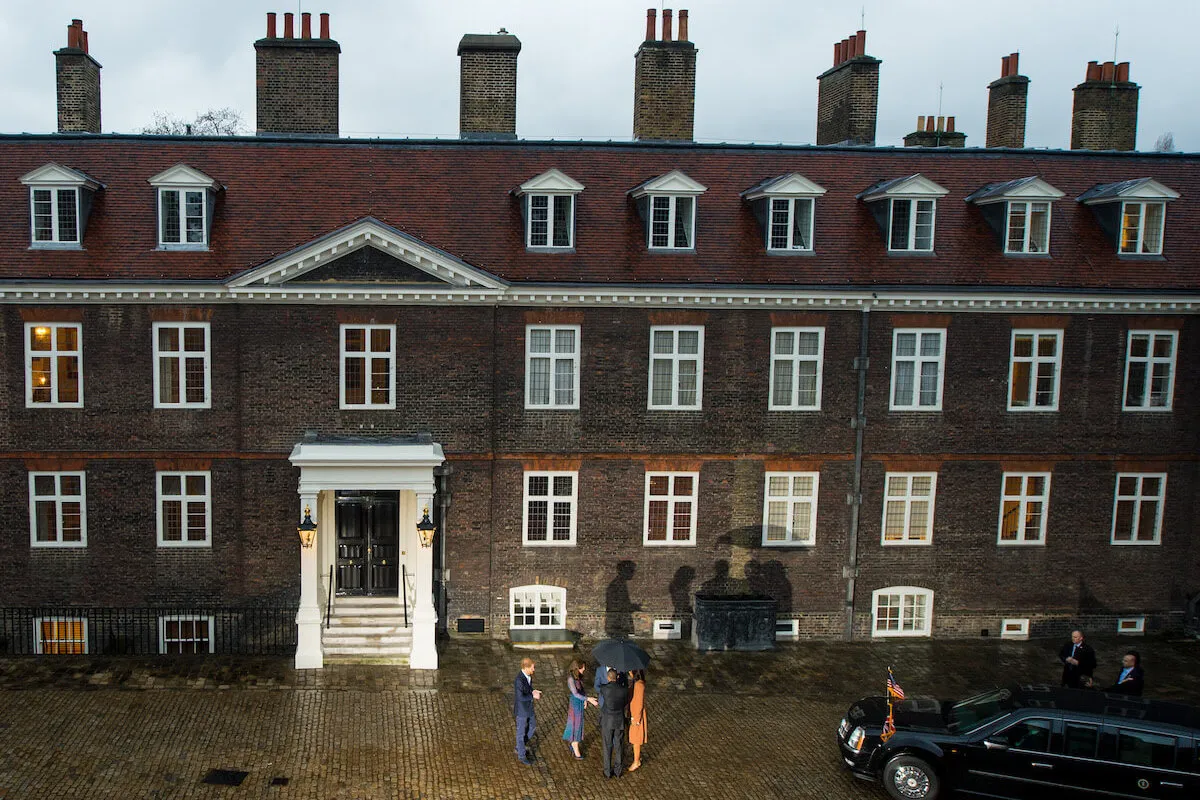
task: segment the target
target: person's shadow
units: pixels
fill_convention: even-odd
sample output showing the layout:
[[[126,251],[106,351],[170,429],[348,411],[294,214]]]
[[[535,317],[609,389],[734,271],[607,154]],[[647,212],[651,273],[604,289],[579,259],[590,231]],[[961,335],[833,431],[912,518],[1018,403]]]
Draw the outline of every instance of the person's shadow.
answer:
[[[753,594],[771,597],[776,601],[777,613],[788,613],[792,611],[793,599],[793,590],[784,565],[775,559],[764,563],[751,561],[745,567],[750,590]]]
[[[605,633],[610,638],[629,637],[634,629],[632,614],[641,610],[641,605],[633,603],[630,598],[628,583],[636,572],[636,564],[625,559],[617,564],[617,576],[611,581],[606,590],[606,610]]]
[[[747,593],[749,589],[747,580],[731,577],[730,572],[730,563],[723,558],[713,562],[713,576],[701,585],[698,594],[711,595],[742,595]]]

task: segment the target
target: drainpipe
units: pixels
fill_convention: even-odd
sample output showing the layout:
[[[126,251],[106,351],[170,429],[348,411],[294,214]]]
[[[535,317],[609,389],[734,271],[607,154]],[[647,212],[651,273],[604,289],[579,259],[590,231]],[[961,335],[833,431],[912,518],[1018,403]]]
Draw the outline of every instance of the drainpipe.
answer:
[[[847,562],[843,569],[843,577],[846,582],[844,639],[850,641],[853,637],[856,583],[858,572],[858,537],[862,496],[861,490],[864,434],[866,425],[865,402],[867,373],[869,365],[868,350],[870,319],[869,315],[875,295],[863,305],[861,317],[859,354],[853,364],[858,380],[856,414],[850,423],[855,432],[854,470],[852,491],[847,499],[850,509],[849,535]]]
[[[454,471],[449,462],[433,469],[437,484],[438,568],[435,574],[435,586],[438,606],[437,607],[439,632],[444,634],[448,632],[448,607],[447,588],[450,578],[450,573],[446,566],[447,513],[451,503],[451,497],[448,487],[448,476]]]

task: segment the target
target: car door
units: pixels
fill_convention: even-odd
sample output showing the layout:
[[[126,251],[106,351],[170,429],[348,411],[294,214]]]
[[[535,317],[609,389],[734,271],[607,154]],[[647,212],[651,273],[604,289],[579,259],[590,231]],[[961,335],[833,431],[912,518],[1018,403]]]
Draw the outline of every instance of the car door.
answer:
[[[1075,788],[1061,778],[1061,757],[1052,751],[1056,721],[1049,717],[1027,717],[1001,727],[967,747],[967,767],[961,788],[967,792],[995,797],[1068,799],[1077,797]]]
[[[1150,798],[1169,800],[1195,797],[1194,791],[1186,792],[1191,776],[1188,771],[1178,769],[1177,752],[1181,749],[1177,737],[1170,733],[1121,725],[1111,725],[1115,746],[1115,768],[1110,770],[1109,791],[1125,797]]]

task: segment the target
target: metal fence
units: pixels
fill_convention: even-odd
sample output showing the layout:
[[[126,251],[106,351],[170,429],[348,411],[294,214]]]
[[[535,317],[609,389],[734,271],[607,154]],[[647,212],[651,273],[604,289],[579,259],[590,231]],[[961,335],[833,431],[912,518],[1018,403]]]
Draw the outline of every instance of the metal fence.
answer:
[[[132,608],[47,606],[43,607],[0,607],[0,655],[48,654],[141,655],[237,654],[242,655],[289,655],[295,652],[297,641],[296,606],[196,607],[144,607]]]

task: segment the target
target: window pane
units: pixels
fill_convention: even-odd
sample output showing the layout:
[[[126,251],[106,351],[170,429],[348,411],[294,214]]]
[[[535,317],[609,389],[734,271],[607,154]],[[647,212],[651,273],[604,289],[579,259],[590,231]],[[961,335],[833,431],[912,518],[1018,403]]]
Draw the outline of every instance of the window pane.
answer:
[[[529,402],[533,405],[544,405],[549,404],[550,400],[549,392],[550,358],[531,358],[529,364]]]
[[[1030,212],[1029,227],[1029,246],[1028,251],[1032,253],[1048,253],[1048,248],[1050,213],[1049,203],[1034,203]]]
[[[187,243],[204,243],[204,204],[202,192],[185,192],[185,215]]]
[[[71,189],[57,191],[58,240],[62,242],[77,242],[77,224],[76,191]]]
[[[47,326],[36,326],[30,329],[30,350],[44,352],[52,349],[52,337],[51,328]]]
[[[1028,751],[1041,752],[1046,752],[1049,746],[1051,725],[1049,720],[1034,719],[1025,721],[1009,728],[1004,731],[1011,748]]]
[[[348,352],[365,352],[366,348],[366,330],[362,328],[346,328],[344,331],[345,350]]]
[[[648,511],[648,518],[647,539],[654,541],[665,541],[667,537],[667,516],[669,503],[665,501],[650,501]]]
[[[574,197],[567,195],[565,196],[555,196],[554,203],[553,245],[557,247],[571,247],[571,211]]]
[[[347,357],[345,361],[345,396],[347,404],[363,405],[366,401],[365,359]]]
[[[921,385],[919,405],[924,406],[936,406],[938,401],[938,362],[921,362]]]
[[[678,333],[678,353],[690,355],[698,354],[699,342],[699,332],[695,330],[685,330]]]
[[[548,207],[549,197],[545,195],[532,195],[530,199],[529,219],[530,231],[530,246],[546,246],[548,243],[549,211]]]
[[[388,328],[375,328],[370,330],[370,348],[372,352],[379,353],[388,353],[391,349],[391,335],[392,331]]]
[[[772,404],[782,406],[792,405],[792,362],[788,360],[775,360],[774,365],[774,381],[772,389]]]
[[[164,404],[180,402],[179,385],[180,387],[179,360],[174,357],[161,357],[159,361],[159,402]]]
[[[655,359],[652,364],[652,405],[672,405],[672,361],[664,359]]]
[[[528,477],[528,494],[531,496],[547,496],[549,493],[549,476],[541,475],[533,475]]]
[[[180,350],[180,332],[179,328],[171,326],[163,326],[158,329],[158,348],[161,353],[176,352]]]
[[[1124,203],[1119,249],[1121,253],[1137,253],[1139,234],[1141,224],[1141,212],[1142,208],[1140,203]]]
[[[917,214],[915,232],[914,250],[931,250],[933,245],[934,202],[930,200],[917,201]]]
[[[691,502],[676,502],[674,508],[673,540],[678,541],[686,541],[690,540],[691,521]]]
[[[802,406],[815,406],[817,401],[816,397],[817,389],[817,363],[813,361],[803,361],[798,366],[797,405]]]
[[[161,241],[165,243],[179,243],[181,234],[180,223],[179,192],[174,190],[160,190]]]
[[[1015,500],[1009,500],[1004,502],[1003,507],[1003,513],[1001,522],[1000,539],[1003,541],[1015,541],[1018,537],[1017,533],[1020,522],[1019,515],[1020,502]]]
[[[202,403],[205,399],[205,389],[206,377],[205,358],[189,358],[184,360],[185,368],[186,401],[190,403]]]
[[[33,190],[34,241],[53,241],[53,207],[50,190]]]
[[[671,354],[674,350],[674,331],[655,331],[653,334],[653,352],[657,354]]]
[[[1158,203],[1152,203],[1145,206],[1145,211],[1142,252],[1150,254],[1160,253],[1162,248],[1162,237],[1164,204]]]
[[[1175,767],[1175,738],[1141,731],[1121,730],[1118,734],[1118,759],[1121,763],[1168,769]]]
[[[1125,405],[1131,407],[1140,407],[1146,405],[1146,388],[1147,364],[1143,362],[1129,362],[1128,367]]]
[[[1158,335],[1154,337],[1153,346],[1153,356],[1156,358],[1171,358],[1173,347],[1173,337],[1169,335]]]
[[[896,363],[896,369],[895,390],[893,404],[899,406],[913,405],[913,400],[915,365],[912,361]]]
[[[555,352],[562,354],[573,354],[575,351],[575,331],[571,329],[560,329],[555,331]]]
[[[36,519],[35,534],[36,542],[48,542],[57,541],[57,522],[56,503],[52,501],[36,501],[35,506],[35,515]]]
[[[1098,728],[1071,723],[1066,723],[1064,731],[1064,753],[1069,756],[1085,758],[1091,758],[1095,756],[1098,737]]]
[[[697,363],[692,360],[681,360],[678,365],[679,370],[678,375],[679,386],[677,404],[681,406],[694,406],[697,402]]]
[[[186,483],[187,494],[192,495],[205,495],[207,481],[205,475],[189,475],[185,477]]]
[[[802,249],[807,250],[812,248],[811,230],[812,224],[812,208],[813,200],[809,199],[794,199],[793,228],[792,232],[793,238],[792,245],[793,249]]]
[[[789,492],[789,479],[785,476],[773,476],[768,479],[768,493],[770,496],[777,497],[787,496]]]
[[[788,247],[789,219],[789,203],[788,199],[774,198],[771,201],[770,244],[771,249],[784,249]]]
[[[1019,202],[1009,202],[1008,233],[1007,249],[1011,252],[1025,252],[1025,247],[1026,214],[1027,204]]]
[[[695,198],[687,197],[675,198],[676,206],[675,217],[674,248],[690,248],[692,244],[692,212]]]
[[[651,247],[668,247],[671,241],[670,232],[670,197],[653,197],[651,201]]]
[[[531,353],[551,353],[551,331],[548,329],[533,329],[529,331],[529,349]]]
[[[891,203],[891,228],[889,244],[890,249],[897,250],[909,250],[909,242],[908,238],[911,209],[911,201],[904,199],[893,199]]]
[[[820,334],[812,331],[800,333],[798,339],[798,353],[802,355],[815,356],[819,354],[820,340]]]
[[[1030,402],[1030,362],[1014,362],[1012,366],[1013,372],[1010,403],[1015,407],[1027,407]]]
[[[530,500],[528,504],[527,517],[527,539],[533,541],[543,541],[547,540],[548,520],[548,500]]]
[[[57,363],[58,402],[79,402],[79,384],[78,359],[74,356],[59,356]]]
[[[796,336],[794,332],[788,331],[777,331],[775,334],[775,350],[777,355],[792,355],[795,351],[795,344]]]
[[[1158,501],[1148,501],[1140,502],[1139,509],[1138,528],[1136,536],[1137,541],[1155,541],[1156,537],[1158,510]]]
[[[649,493],[652,495],[665,495],[669,494],[670,477],[666,475],[655,475],[650,477],[649,484]]]
[[[693,495],[694,479],[690,476],[676,476],[674,480],[674,494],[679,497],[688,497]]]
[[[575,365],[573,359],[561,358],[555,361],[555,403],[561,405],[570,405],[574,403],[574,387]]]

